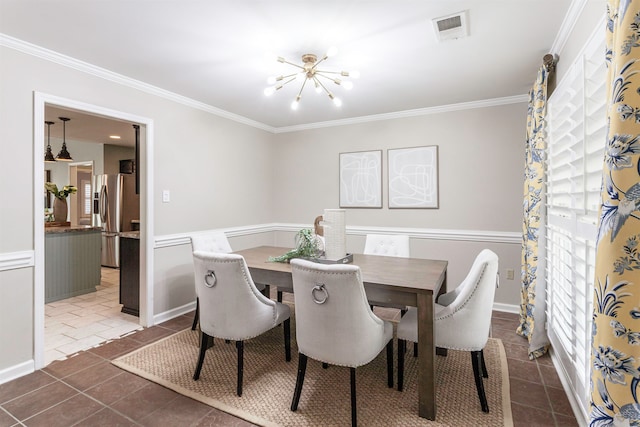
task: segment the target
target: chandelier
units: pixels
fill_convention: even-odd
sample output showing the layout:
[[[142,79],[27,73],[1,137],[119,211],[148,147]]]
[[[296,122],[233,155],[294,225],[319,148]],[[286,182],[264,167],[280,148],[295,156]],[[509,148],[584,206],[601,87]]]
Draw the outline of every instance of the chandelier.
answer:
[[[342,101],[331,92],[323,83],[332,82],[337,85],[349,90],[353,87],[352,81],[344,81],[343,78],[358,78],[360,74],[356,71],[332,71],[319,69],[318,67],[321,63],[337,53],[337,48],[330,48],[326,54],[319,60],[315,54],[306,54],[302,55],[302,65],[291,62],[282,57],[277,57],[278,62],[288,64],[300,70],[291,74],[275,77],[271,77],[266,81],[271,85],[264,90],[265,95],[269,96],[289,83],[296,81],[302,81],[301,86],[295,99],[291,104],[291,108],[295,110],[298,108],[302,95],[302,91],[307,83],[313,84],[317,93],[321,93],[324,91],[337,107],[342,106]]]

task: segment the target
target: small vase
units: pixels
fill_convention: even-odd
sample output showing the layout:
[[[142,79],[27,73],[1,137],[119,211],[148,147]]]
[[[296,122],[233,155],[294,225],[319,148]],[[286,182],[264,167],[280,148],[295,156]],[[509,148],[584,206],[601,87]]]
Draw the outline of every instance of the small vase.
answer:
[[[67,218],[67,211],[68,211],[66,198],[64,199],[54,198],[53,209],[53,216],[55,222],[66,222]]]

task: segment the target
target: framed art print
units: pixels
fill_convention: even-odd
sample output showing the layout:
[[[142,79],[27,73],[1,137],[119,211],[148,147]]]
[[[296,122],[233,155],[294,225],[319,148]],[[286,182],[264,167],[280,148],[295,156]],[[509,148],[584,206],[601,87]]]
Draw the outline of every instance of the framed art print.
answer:
[[[376,150],[374,151],[369,151],[345,153],[340,153],[339,158],[339,169],[340,201],[339,206],[342,208],[382,208],[382,150]]]
[[[425,146],[412,148],[388,149],[388,198],[389,208],[438,208],[438,146]]]

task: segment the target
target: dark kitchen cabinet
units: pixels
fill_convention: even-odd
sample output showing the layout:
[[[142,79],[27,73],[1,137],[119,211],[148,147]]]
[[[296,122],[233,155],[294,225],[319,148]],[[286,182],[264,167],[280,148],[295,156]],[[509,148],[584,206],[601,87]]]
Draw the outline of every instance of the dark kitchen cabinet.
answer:
[[[135,316],[139,316],[139,292],[140,258],[139,253],[140,249],[139,240],[139,232],[126,232],[120,234],[120,302],[123,306],[121,311]]]

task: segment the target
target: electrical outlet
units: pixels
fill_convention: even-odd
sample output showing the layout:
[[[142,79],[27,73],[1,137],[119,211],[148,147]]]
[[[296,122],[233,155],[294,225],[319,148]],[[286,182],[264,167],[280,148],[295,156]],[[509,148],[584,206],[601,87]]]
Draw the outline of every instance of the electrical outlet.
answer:
[[[515,272],[514,269],[507,269],[506,272],[506,279],[510,280],[514,280],[514,276]]]
[[[170,202],[170,191],[168,190],[163,190],[162,193],[162,201],[163,203],[167,203]]]

